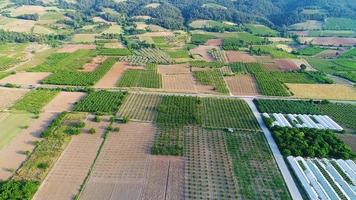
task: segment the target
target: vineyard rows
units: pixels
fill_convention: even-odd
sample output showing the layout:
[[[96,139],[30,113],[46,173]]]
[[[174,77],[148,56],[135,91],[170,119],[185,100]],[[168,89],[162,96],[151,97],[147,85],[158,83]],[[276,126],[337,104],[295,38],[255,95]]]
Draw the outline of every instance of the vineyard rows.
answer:
[[[135,66],[145,66],[148,62],[149,64],[149,59],[145,57],[139,56],[134,56],[136,55],[132,56],[119,57],[119,61],[122,62],[128,62],[130,65]]]
[[[165,52],[164,52],[158,49],[149,48],[145,48],[143,49],[142,49],[134,51],[134,54],[137,56],[148,58],[148,59],[150,63],[163,64],[169,64],[173,63],[172,57],[171,59]]]
[[[209,52],[208,52],[217,62],[224,63],[227,61],[227,58],[224,51],[219,49],[214,48],[214,49],[209,50]]]

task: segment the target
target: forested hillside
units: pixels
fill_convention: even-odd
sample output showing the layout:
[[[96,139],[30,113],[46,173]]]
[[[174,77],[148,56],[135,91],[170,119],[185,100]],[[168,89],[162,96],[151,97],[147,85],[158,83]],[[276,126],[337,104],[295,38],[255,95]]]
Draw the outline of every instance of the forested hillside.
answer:
[[[257,22],[280,27],[287,26],[299,22],[307,20],[323,20],[329,17],[343,17],[356,19],[356,2],[352,0],[253,0],[241,0],[237,1],[227,0],[163,0],[159,1],[149,0],[135,0],[125,1],[103,0],[77,0],[75,4],[73,1],[58,0],[51,4],[56,4],[63,8],[73,8],[84,12],[85,15],[90,15],[102,11],[103,8],[111,8],[124,16],[130,16],[143,15],[152,17],[151,22],[167,28],[175,29],[179,29],[192,20],[197,19],[225,20],[237,23],[252,22]],[[37,5],[46,4],[41,0],[13,0],[13,3]],[[151,7],[146,5],[154,3],[158,3],[159,7]]]

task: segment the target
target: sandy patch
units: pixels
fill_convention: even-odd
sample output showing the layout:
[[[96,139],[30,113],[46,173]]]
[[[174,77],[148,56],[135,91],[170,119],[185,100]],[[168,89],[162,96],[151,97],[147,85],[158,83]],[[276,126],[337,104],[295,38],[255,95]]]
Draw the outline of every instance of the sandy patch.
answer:
[[[153,17],[147,16],[134,16],[131,18],[136,19],[144,19],[145,20],[150,19]]]
[[[44,112],[61,112],[71,110],[75,103],[81,99],[85,94],[86,93],[76,92],[60,92],[52,101],[43,108]]]
[[[223,43],[223,39],[212,39],[208,40],[205,44],[207,46],[211,46],[220,47]]]
[[[290,38],[274,37],[269,37],[268,40],[272,42],[292,42],[292,39]]]
[[[87,63],[82,67],[84,68],[78,71],[87,72],[91,72],[95,71],[98,66],[104,62],[107,58],[108,57],[101,56],[98,56],[94,57],[91,61],[91,62]]]
[[[47,128],[50,123],[59,113],[42,113],[39,118],[32,121],[27,129],[25,129],[19,134],[5,147],[0,151],[0,180],[5,180],[13,175],[13,174],[27,158],[24,152],[31,152],[35,147],[34,143],[40,140],[40,134]]]
[[[149,32],[142,34],[138,35],[141,37],[141,36],[145,37],[149,36],[148,37],[160,36],[164,36],[162,37],[167,36],[174,36],[174,33],[169,31],[163,31],[159,32]]]
[[[155,132],[155,127],[150,123],[141,123],[131,122],[127,124],[120,125],[120,133],[115,133],[109,134],[98,158],[80,199],[86,200],[97,199],[105,200],[114,199],[138,199],[142,194],[145,185],[147,174],[147,170],[149,166],[150,159],[150,147],[153,141]]]
[[[209,50],[213,49],[214,48],[216,47],[212,46],[207,46],[199,45],[199,46],[195,48],[190,50],[190,51],[193,55],[197,55],[198,57],[199,58],[200,58],[206,61],[214,61],[215,59],[209,54]]]
[[[295,97],[311,99],[320,99],[341,100],[356,100],[356,88],[338,84],[286,84],[287,86],[294,95]]]
[[[9,83],[19,85],[34,85],[39,84],[41,80],[45,79],[46,77],[50,75],[50,73],[44,72],[18,72],[18,73],[11,75],[1,80],[0,79],[0,84],[4,84]]]
[[[74,197],[79,191],[80,186],[83,182],[96,156],[100,146],[103,140],[102,136],[109,124],[108,119],[103,120],[99,123],[94,122],[90,119],[94,117],[92,115],[89,120],[86,121],[86,126],[81,135],[73,136],[70,143],[46,178],[42,185],[34,197],[33,200],[48,199],[58,200],[65,199],[73,199]],[[89,134],[88,131],[91,128],[95,128],[97,132],[94,134]]]
[[[234,76],[228,76],[224,78],[229,88],[230,92],[234,95],[257,96],[256,95],[260,94],[258,92],[256,81],[249,75],[238,75]]]
[[[106,48],[125,48],[120,42],[116,41],[115,42],[105,43],[104,46]]]
[[[236,62],[251,63],[255,63],[258,61],[255,58],[247,53],[238,51],[225,51],[225,53],[227,57],[228,62],[233,63],[231,62]]]
[[[29,90],[25,89],[6,88],[0,88],[0,111],[6,109],[7,109],[13,105],[16,101],[24,96]]]
[[[40,15],[45,13],[46,12],[46,8],[42,6],[34,6],[28,5],[25,5],[18,7],[14,10],[12,11],[12,15],[15,16],[17,16],[27,14],[38,14]]]
[[[72,53],[78,50],[83,49],[96,49],[96,45],[91,45],[87,44],[89,45],[83,44],[66,44],[68,45],[64,45],[61,49],[58,50],[59,53]]]

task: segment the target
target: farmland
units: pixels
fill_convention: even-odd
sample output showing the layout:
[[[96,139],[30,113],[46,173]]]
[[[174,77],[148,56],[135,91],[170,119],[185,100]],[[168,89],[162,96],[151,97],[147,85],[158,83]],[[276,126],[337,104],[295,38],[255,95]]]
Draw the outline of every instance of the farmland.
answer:
[[[75,105],[74,110],[74,111],[85,112],[89,112],[103,114],[107,114],[116,113],[118,110],[124,99],[126,95],[125,93],[118,92],[98,91],[96,92],[92,92],[90,93],[84,98]]]
[[[351,0],[327,0],[313,2],[289,0],[257,0],[253,1],[205,0],[190,1],[148,0],[133,1],[123,0],[102,1],[52,0],[25,1],[21,0],[0,0],[0,200],[45,200],[49,199],[102,200],[122,199],[153,200],[252,199],[256,200],[323,199],[345,199],[356,182],[352,179],[355,158],[356,110],[355,100],[356,54],[355,3]],[[303,184],[300,174],[306,179],[307,185]],[[352,168],[344,170],[345,162]],[[320,193],[322,187],[327,198]]]

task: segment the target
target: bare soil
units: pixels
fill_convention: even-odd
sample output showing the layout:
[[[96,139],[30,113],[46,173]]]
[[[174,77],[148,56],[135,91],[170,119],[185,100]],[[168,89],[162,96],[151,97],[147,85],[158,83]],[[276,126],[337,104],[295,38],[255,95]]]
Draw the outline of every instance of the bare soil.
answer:
[[[312,40],[312,44],[319,45],[324,45],[329,46],[327,45],[338,46],[342,45],[345,46],[352,46],[356,44],[356,38],[349,38],[331,37],[317,37]]]
[[[221,39],[212,39],[208,40],[205,44],[207,46],[212,46],[219,47],[223,44],[223,40]]]
[[[356,136],[352,134],[337,134],[338,137],[343,141],[355,152],[356,150]]]
[[[66,44],[68,45],[64,45],[61,49],[58,50],[59,53],[72,53],[78,50],[83,49],[96,49],[96,45],[88,44]]]
[[[50,75],[50,73],[44,72],[19,72],[15,74],[14,74],[4,78],[5,79],[0,80],[0,84],[4,84],[9,83],[19,85],[34,85],[39,84],[41,80],[45,79],[46,77]]]
[[[95,116],[90,116],[90,119],[86,121],[86,126],[81,134],[73,137],[70,143],[57,162],[43,183],[33,199],[36,200],[42,200],[51,199],[56,200],[69,199],[73,199],[75,195],[79,192],[79,189],[85,178],[96,156],[103,139],[102,137],[109,123],[109,117],[105,117],[100,123],[93,122],[92,119]],[[94,134],[89,134],[88,130],[93,127],[97,132]]]
[[[254,57],[245,52],[237,51],[225,51],[227,58],[228,62],[236,62],[251,63],[255,63],[258,61]]]
[[[5,88],[0,88],[0,111],[6,109],[7,109],[12,106],[15,102],[26,94],[29,90],[25,89]]]
[[[88,181],[80,198],[84,200],[93,199],[99,199],[103,200],[116,199],[139,199],[143,191],[145,185],[147,174],[147,170],[149,166],[150,159],[150,147],[153,141],[155,132],[155,127],[150,123],[129,122],[128,124],[120,125],[120,133],[110,133],[103,147]]]
[[[164,75],[162,76],[163,82],[162,86],[163,90],[171,92],[191,92],[195,93],[196,91],[195,83],[194,78],[192,75],[193,74],[179,74],[175,75]]]
[[[104,62],[107,58],[108,57],[101,56],[98,56],[94,57],[91,61],[91,62],[87,63],[82,67],[84,68],[78,71],[87,72],[91,72],[95,71],[98,66]]]
[[[200,59],[201,58],[206,61],[212,61],[216,60],[207,52],[210,50],[217,47],[212,46],[209,46],[199,45],[199,46],[195,48],[190,50],[190,51],[193,55],[197,55]]]
[[[117,62],[117,63],[112,66],[112,67],[100,81],[96,83],[95,88],[111,88],[116,87],[116,84],[126,70],[131,69],[139,69],[141,70],[145,68],[143,67],[130,66],[128,63],[122,62]]]
[[[276,60],[275,62],[279,68],[283,71],[293,71],[298,70],[300,69],[299,65],[292,60],[288,59],[282,59],[280,60]]]
[[[162,74],[163,75],[167,75],[184,74],[188,74],[190,73],[190,69],[188,65],[186,64],[177,64],[175,65],[162,65],[158,66],[158,72]]]
[[[79,101],[83,96],[84,98],[85,93],[77,92],[60,92],[52,101],[43,108],[44,112],[60,112],[67,111],[71,110],[71,109],[77,101]]]
[[[39,118],[32,121],[27,129],[24,129],[22,133],[18,134],[9,144],[0,151],[0,180],[5,180],[12,176],[16,169],[18,169],[22,163],[28,158],[25,152],[31,152],[35,146],[35,142],[40,140],[40,134],[47,128],[50,123],[59,113],[42,113]]]
[[[234,76],[228,76],[224,78],[229,88],[231,93],[234,95],[238,95],[255,96],[259,94],[258,91],[256,82],[253,77],[252,77],[249,75],[238,75]]]

